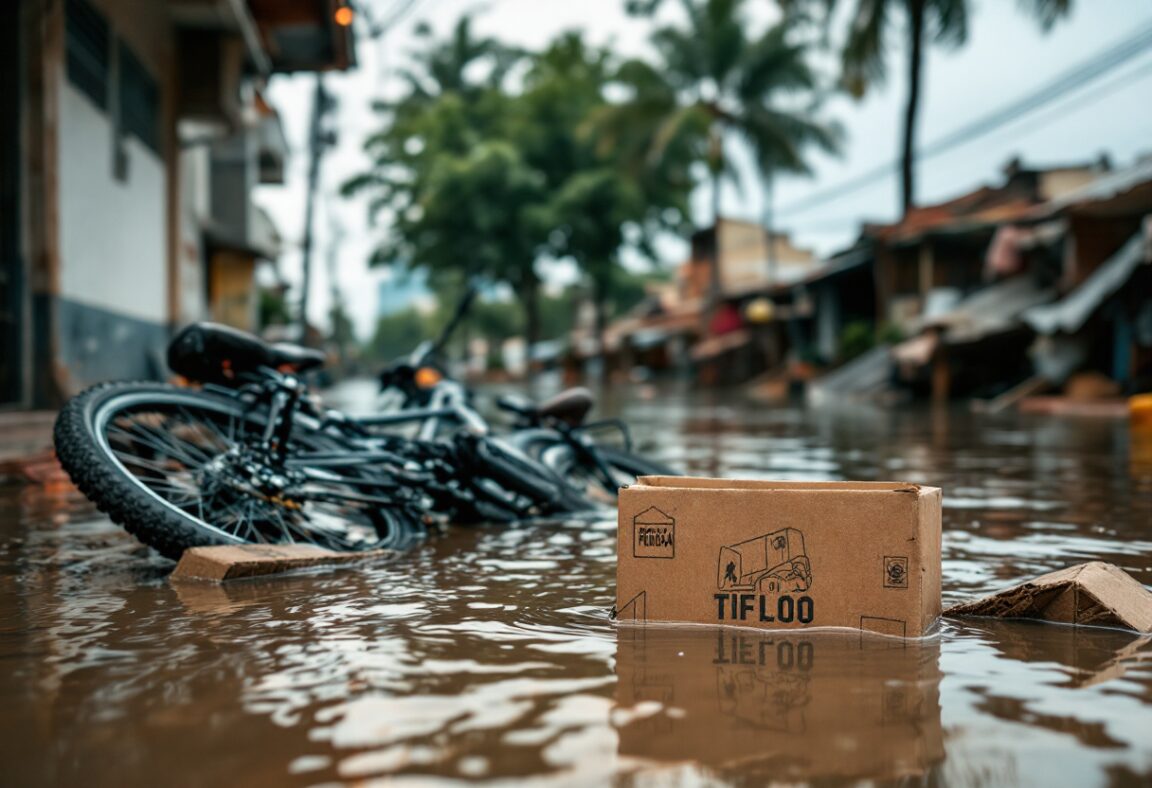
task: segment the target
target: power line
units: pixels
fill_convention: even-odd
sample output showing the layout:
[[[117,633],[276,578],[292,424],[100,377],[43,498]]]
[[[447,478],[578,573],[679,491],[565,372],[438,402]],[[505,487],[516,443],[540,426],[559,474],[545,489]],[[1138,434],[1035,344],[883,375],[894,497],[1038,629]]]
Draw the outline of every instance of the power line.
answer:
[[[1017,133],[1031,131],[1053,116],[1066,115],[1070,111],[1078,111],[1088,107],[1124,88],[1133,83],[1152,75],[1152,60],[1142,66],[1123,74],[1075,102],[1069,102],[1072,106],[1058,106],[1049,112],[1041,114],[1017,130]],[[859,220],[859,216],[846,216],[835,219],[820,219],[793,221],[788,223],[790,228],[800,228],[806,230],[831,230],[849,225]],[[1144,132],[1140,139],[1152,139],[1152,132]]]
[[[1152,43],[1152,24],[1117,44],[1110,46],[1058,76],[1035,91],[1009,104],[998,108],[970,123],[958,128],[932,143],[917,150],[917,159],[923,161],[981,136],[1047,104],[1070,92],[1083,86],[1145,52]],[[896,171],[898,161],[892,160],[835,186],[816,193],[779,211],[780,214],[794,214],[834,201]]]

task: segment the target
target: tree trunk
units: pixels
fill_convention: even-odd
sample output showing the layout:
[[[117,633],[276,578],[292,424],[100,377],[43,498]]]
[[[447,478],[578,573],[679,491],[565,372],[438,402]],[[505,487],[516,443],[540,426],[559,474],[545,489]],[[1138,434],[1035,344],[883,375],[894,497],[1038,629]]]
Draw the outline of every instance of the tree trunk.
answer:
[[[708,335],[714,317],[719,307],[722,295],[722,284],[721,280],[719,243],[720,239],[720,226],[722,166],[717,165],[713,171],[712,176],[712,242],[708,248],[709,288],[704,315],[704,333]]]
[[[923,60],[924,18],[925,0],[911,0],[908,4],[909,18],[909,46],[908,77],[909,83],[903,130],[901,165],[901,199],[902,215],[906,215],[915,203],[915,139],[920,97],[920,88]]]
[[[321,138],[323,118],[327,107],[327,99],[321,74],[317,74],[316,78],[309,134],[309,161],[304,226],[301,253],[302,264],[300,302],[300,344],[308,344],[309,339],[308,326],[308,311],[311,282],[314,213],[317,194],[319,170],[324,144]]]
[[[610,283],[607,278],[593,277],[592,285],[593,291],[594,327],[597,350],[602,358],[606,359],[606,347],[605,336],[607,321],[607,303],[610,296]]]
[[[764,177],[765,181],[764,188],[764,200],[763,221],[766,249],[767,271],[769,285],[775,283],[777,274],[777,264],[776,249],[774,241],[773,188],[773,179],[771,173],[766,173]]]
[[[527,366],[531,369],[532,359],[532,350],[539,341],[540,337],[539,290],[539,282],[534,271],[529,270],[524,279],[521,297],[525,315],[525,334],[527,361]]]

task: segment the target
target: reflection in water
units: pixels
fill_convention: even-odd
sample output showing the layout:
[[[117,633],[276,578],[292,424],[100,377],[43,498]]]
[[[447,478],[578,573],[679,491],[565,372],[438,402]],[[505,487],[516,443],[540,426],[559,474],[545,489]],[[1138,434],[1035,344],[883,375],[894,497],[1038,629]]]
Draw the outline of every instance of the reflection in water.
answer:
[[[955,785],[1149,784],[1152,767],[1152,643],[1126,633],[978,620],[946,623],[936,640],[900,642],[806,633],[802,639],[736,630],[616,629],[605,615],[614,598],[615,526],[611,520],[452,530],[396,559],[358,568],[218,586],[167,583],[171,564],[146,550],[71,493],[7,485],[0,494],[0,785],[315,785],[345,781],[506,778],[558,783],[680,781],[684,783],[870,779]],[[1002,584],[1092,557],[1117,563],[1145,583],[1152,581],[1152,469],[1123,425],[923,411],[819,413],[764,408],[705,394],[691,400],[663,392],[658,398],[610,403],[654,455],[696,473],[812,479],[902,479],[945,487],[944,588],[947,603],[991,591]]]
[[[939,698],[939,639],[911,640],[827,632],[765,634],[751,630],[622,626],[618,632],[616,702],[625,715],[630,708],[643,712],[620,725],[620,755],[658,761],[688,760],[724,774],[796,780],[827,777],[892,779],[924,775],[944,754]]]

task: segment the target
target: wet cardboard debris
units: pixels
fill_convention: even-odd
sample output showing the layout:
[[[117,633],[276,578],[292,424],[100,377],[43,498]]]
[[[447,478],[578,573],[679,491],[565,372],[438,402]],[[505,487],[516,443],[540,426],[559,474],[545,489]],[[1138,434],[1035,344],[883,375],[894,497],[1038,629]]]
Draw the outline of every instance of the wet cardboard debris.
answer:
[[[1118,627],[1141,632],[1152,632],[1152,593],[1128,574],[1112,564],[1096,561],[1070,567],[1043,575],[974,601],[955,605],[944,612],[946,617],[963,617],[972,616],[1033,619],[1086,626]]]
[[[846,627],[901,637],[918,637],[931,630],[941,613],[941,490],[908,483],[868,482],[794,482],[647,476],[620,492],[619,509],[616,616],[621,621],[642,623],[660,621],[776,629]]]
[[[354,563],[390,554],[387,550],[346,553],[337,552],[311,545],[298,544],[294,545],[248,545],[197,547],[186,550],[171,576],[171,580],[196,580],[220,582],[229,580],[277,574],[300,569],[331,565]]]

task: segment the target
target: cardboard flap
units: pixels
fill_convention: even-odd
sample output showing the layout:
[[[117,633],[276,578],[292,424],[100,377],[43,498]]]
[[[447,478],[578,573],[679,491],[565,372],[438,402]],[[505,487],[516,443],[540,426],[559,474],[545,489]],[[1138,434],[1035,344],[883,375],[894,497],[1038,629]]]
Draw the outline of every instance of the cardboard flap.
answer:
[[[888,491],[919,494],[932,492],[940,488],[928,487],[908,482],[807,481],[730,479],[716,478],[662,476],[641,476],[632,487],[653,487],[665,489],[722,489],[745,490],[801,490],[805,492],[834,491],[848,491],[877,492]]]
[[[951,617],[982,616],[1001,618],[1029,618],[1062,623],[1126,628],[1141,632],[1152,632],[1152,592],[1118,567],[1104,562],[1090,562],[1049,573],[972,602],[955,605],[943,613]]]

